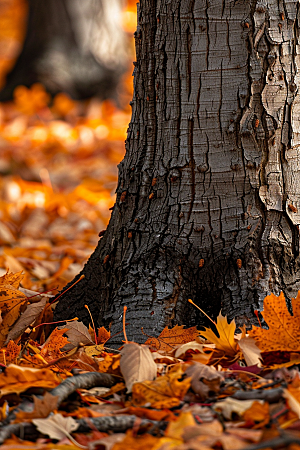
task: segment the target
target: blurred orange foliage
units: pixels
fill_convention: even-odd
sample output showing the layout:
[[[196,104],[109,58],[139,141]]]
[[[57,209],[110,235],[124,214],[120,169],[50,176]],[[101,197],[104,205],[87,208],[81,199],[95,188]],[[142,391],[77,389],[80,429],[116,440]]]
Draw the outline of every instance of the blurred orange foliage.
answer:
[[[97,244],[99,232],[106,228],[110,215],[109,209],[114,203],[117,178],[117,165],[125,154],[124,142],[131,112],[129,105],[132,95],[132,64],[128,61],[129,71],[123,78],[117,92],[119,106],[109,100],[103,101],[93,98],[88,101],[74,101],[66,93],[59,93],[52,100],[42,85],[37,83],[30,87],[18,86],[14,93],[14,102],[0,104],[0,277],[8,269],[14,272],[22,271],[25,275],[22,281],[22,287],[41,291],[52,290],[54,294],[77,274]],[[7,50],[0,52],[0,86],[4,83],[5,75],[12,66],[24,39],[28,5],[26,0],[0,0],[0,47]],[[131,36],[136,27],[136,1],[128,0],[122,16],[125,29]],[[132,55],[133,60],[133,39],[131,39]]]

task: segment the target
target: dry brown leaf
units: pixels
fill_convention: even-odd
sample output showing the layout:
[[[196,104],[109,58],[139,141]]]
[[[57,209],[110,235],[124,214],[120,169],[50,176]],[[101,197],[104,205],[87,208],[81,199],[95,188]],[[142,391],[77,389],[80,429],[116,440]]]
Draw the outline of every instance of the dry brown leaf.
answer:
[[[42,434],[48,435],[51,439],[55,439],[59,440],[63,439],[67,435],[68,435],[77,429],[79,425],[72,417],[64,417],[59,413],[49,417],[45,419],[33,419],[32,422]]]
[[[297,297],[292,299],[293,317],[289,312],[286,305],[286,301],[283,293],[281,292],[279,296],[272,294],[264,298],[264,309],[261,313],[269,328],[270,329],[264,329],[259,327],[253,326],[251,331],[249,331],[249,336],[255,339],[260,350],[264,352],[273,351],[300,351],[300,292],[299,290]]]
[[[216,326],[219,337],[210,329],[206,328],[205,331],[201,331],[200,334],[211,342],[215,344],[217,349],[223,351],[226,355],[231,356],[235,356],[238,351],[237,343],[234,337],[236,327],[234,319],[228,325],[227,318],[220,313],[217,318]]]
[[[164,351],[167,353],[171,352],[180,345],[194,340],[199,335],[199,331],[195,327],[187,328],[187,329],[182,326],[177,325],[170,329],[166,326],[157,338],[153,337],[149,338],[144,344],[154,348],[155,348],[161,352]]]
[[[46,298],[42,298],[38,303],[32,303],[28,306],[23,314],[19,318],[8,333],[6,340],[4,344],[5,345],[11,340],[13,340],[21,336],[28,327],[30,325],[31,325],[42,312],[46,306],[47,300]]]
[[[53,388],[60,384],[61,380],[54,372],[49,369],[38,369],[26,367],[22,367],[12,364],[10,364],[3,373],[0,374],[0,396],[6,395],[12,393],[20,393],[25,391],[30,388],[34,387]]]
[[[124,345],[123,349],[121,350],[120,369],[122,374],[124,378],[128,393],[131,392],[133,383],[148,380],[152,380],[156,378],[157,374],[157,367],[154,361],[148,346],[136,344],[137,343],[129,343]]]
[[[77,367],[81,369],[89,372],[98,371],[98,363],[90,356],[86,354],[83,348],[80,348],[75,354],[69,358],[69,361],[73,361],[76,362]]]
[[[220,389],[220,384],[224,381],[224,377],[221,373],[216,371],[214,367],[210,367],[200,363],[201,362],[195,362],[187,368],[185,372],[186,375],[191,378],[191,387],[195,393],[200,396],[201,401],[205,401],[210,395],[217,394]]]
[[[213,407],[215,410],[219,410],[223,413],[222,414],[226,419],[231,420],[232,416],[233,413],[238,414],[236,415],[242,416],[246,410],[250,408],[256,400],[239,400],[229,397],[228,396],[225,400],[221,401],[215,403]]]
[[[72,322],[68,322],[67,327],[65,328],[60,328],[62,327],[58,328],[62,330],[64,329],[64,334],[66,334],[70,343],[75,347],[79,344],[88,345],[94,345],[94,341],[92,340],[88,329],[83,323],[83,322],[74,321]]]
[[[22,422],[26,420],[31,420],[37,418],[46,418],[51,412],[57,408],[57,403],[58,397],[54,396],[47,392],[45,392],[43,398],[39,398],[33,395],[34,407],[33,411],[29,412],[23,411],[19,411],[16,415],[15,423]]]
[[[248,336],[243,338],[242,338],[238,341],[238,345],[242,352],[247,365],[248,366],[257,365],[258,367],[262,367],[262,361],[261,352],[256,343],[255,339]]]
[[[176,365],[165,375],[160,377],[153,381],[146,381],[133,384],[132,389],[132,403],[136,406],[142,406],[149,402],[153,408],[161,409],[166,408],[171,408],[178,405],[183,398],[190,386],[191,382],[190,377],[180,381],[184,372],[181,365]]]
[[[186,352],[190,350],[196,351],[194,350],[196,350],[202,353],[204,353],[203,350],[203,344],[200,343],[196,341],[192,341],[187,343],[181,345],[181,346],[176,349],[175,354],[174,353],[175,358],[183,358]]]

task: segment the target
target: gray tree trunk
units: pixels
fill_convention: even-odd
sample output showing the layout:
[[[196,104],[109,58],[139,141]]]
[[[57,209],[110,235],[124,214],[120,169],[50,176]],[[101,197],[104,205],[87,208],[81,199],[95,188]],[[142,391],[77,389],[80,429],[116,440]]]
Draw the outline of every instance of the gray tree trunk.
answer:
[[[112,325],[112,333],[121,331],[123,304],[128,307],[127,317],[129,338],[142,341],[141,326],[147,334],[157,335],[165,325],[183,324],[191,325],[204,323],[204,318],[186,301],[191,298],[212,317],[216,316],[220,310],[240,323],[253,321],[255,309],[261,309],[265,295],[283,290],[288,299],[295,295],[300,287],[299,264],[299,240],[300,206],[299,197],[300,169],[299,148],[300,140],[299,53],[298,3],[293,0],[236,0],[141,0],[138,9],[138,27],[135,34],[137,58],[134,73],[134,92],[131,121],[126,142],[126,156],[119,166],[117,197],[108,229],[84,269],[85,278],[60,299],[56,311],[57,319],[78,316],[88,321],[84,304],[88,303],[103,326]]]

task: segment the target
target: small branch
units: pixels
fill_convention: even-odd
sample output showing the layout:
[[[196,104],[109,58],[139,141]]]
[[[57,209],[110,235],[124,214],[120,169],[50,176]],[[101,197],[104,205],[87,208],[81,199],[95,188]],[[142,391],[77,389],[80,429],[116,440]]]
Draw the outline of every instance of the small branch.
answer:
[[[275,389],[256,390],[248,391],[244,391],[240,390],[235,392],[231,397],[240,400],[262,400],[266,401],[270,403],[277,403],[282,397],[283,393],[283,389],[281,388],[273,388]]]
[[[89,389],[96,386],[107,387],[111,387],[118,382],[118,378],[112,375],[104,373],[94,372],[87,373],[68,378],[65,380],[58,386],[50,391],[51,394],[58,397],[58,402],[57,407],[75,391],[78,389]]]

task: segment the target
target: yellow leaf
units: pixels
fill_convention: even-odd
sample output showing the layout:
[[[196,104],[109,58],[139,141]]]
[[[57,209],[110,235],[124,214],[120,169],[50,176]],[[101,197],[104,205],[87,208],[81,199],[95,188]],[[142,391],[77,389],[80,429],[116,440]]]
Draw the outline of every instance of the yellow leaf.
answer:
[[[238,351],[238,347],[234,337],[236,327],[234,319],[228,325],[227,318],[221,315],[221,312],[217,318],[217,322],[216,326],[219,336],[219,337],[210,329],[206,327],[205,331],[201,331],[200,334],[208,340],[215,344],[217,349],[225,352],[229,356],[234,356]]]
[[[263,329],[259,327],[253,326],[251,331],[249,331],[249,335],[255,339],[260,350],[265,352],[272,351],[300,351],[300,293],[299,291],[297,297],[292,299],[293,317],[289,312],[286,305],[284,294],[281,292],[279,296],[271,294],[264,299],[264,309],[261,313],[264,319],[268,325],[269,329]]]
[[[153,408],[161,409],[166,408],[171,408],[178,405],[183,398],[189,388],[191,383],[190,377],[180,381],[184,372],[181,365],[176,365],[165,375],[160,377],[153,381],[147,381],[134,383],[132,387],[132,403],[136,406],[142,406],[149,402]]]

